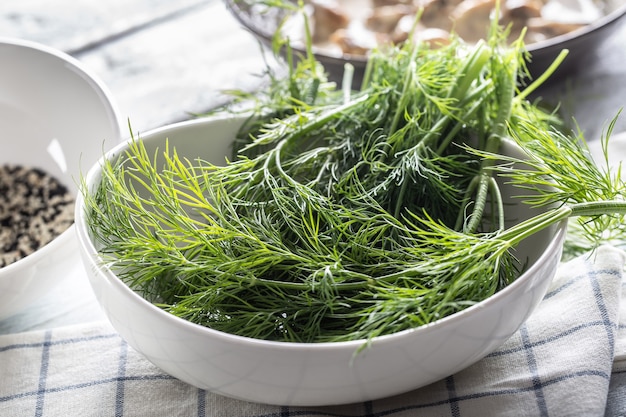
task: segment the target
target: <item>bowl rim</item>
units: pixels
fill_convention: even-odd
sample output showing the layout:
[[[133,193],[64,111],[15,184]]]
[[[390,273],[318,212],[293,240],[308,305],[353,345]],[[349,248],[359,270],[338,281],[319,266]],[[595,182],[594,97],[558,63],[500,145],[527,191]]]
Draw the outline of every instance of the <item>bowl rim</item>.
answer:
[[[106,278],[99,277],[94,279],[104,279],[118,289],[124,292],[143,308],[158,316],[160,320],[165,320],[173,324],[178,325],[196,334],[206,335],[234,343],[242,343],[257,346],[294,350],[320,350],[342,348],[357,349],[367,344],[390,342],[411,335],[415,336],[425,334],[450,322],[462,320],[477,311],[481,310],[505,297],[532,277],[537,270],[543,267],[543,262],[556,252],[560,254],[565,238],[567,226],[567,218],[559,222],[545,249],[533,264],[523,271],[516,280],[491,296],[465,309],[427,324],[393,333],[374,337],[370,340],[362,339],[347,341],[306,343],[265,340],[232,334],[194,323],[171,314],[149,302],[126,284],[107,266],[103,265],[87,229],[83,193],[79,192],[75,209],[75,222],[79,243],[83,252],[89,259],[92,264],[88,268],[95,268],[94,275],[103,274]],[[139,140],[165,140],[156,136],[166,133],[174,134],[175,131],[198,125],[206,125],[238,119],[237,117],[219,115],[173,123],[147,131],[140,136]],[[130,139],[118,145],[106,153],[87,173],[84,184],[89,189],[100,176],[101,166],[105,160],[124,151],[129,143]]]
[[[34,51],[42,53],[52,58],[64,63],[67,68],[86,82],[89,83],[102,98],[110,117],[114,131],[116,132],[118,143],[121,138],[121,128],[118,105],[113,99],[112,93],[103,81],[92,71],[87,68],[82,62],[68,54],[56,48],[34,41],[14,37],[0,36],[0,50],[5,47],[15,47]],[[49,242],[41,246],[36,250],[30,254],[6,265],[0,268],[0,280],[3,279],[5,274],[10,275],[22,268],[28,267],[27,264],[40,262],[44,257],[48,256],[48,252],[53,251],[57,248],[65,245],[75,238],[75,223],[72,224]],[[65,181],[60,180],[65,186]]]
[[[559,44],[568,42],[596,31],[617,21],[618,19],[626,14],[626,2],[612,11],[590,23],[567,33],[543,40],[525,45],[525,49],[530,53],[538,53],[548,48]],[[227,7],[235,18],[248,30],[268,44],[272,44],[273,33],[258,26],[242,10],[237,3],[246,2],[243,0],[224,0]],[[347,61],[363,65],[367,63],[368,57],[363,55],[345,54],[339,56],[329,55],[322,52],[314,51],[313,55],[326,61],[337,65],[341,65]],[[300,53],[304,53],[304,47],[297,45],[291,47]]]
[[[526,46],[526,49],[530,52],[537,52],[552,46],[570,41],[599,30],[604,27],[614,23],[620,18],[626,14],[626,2],[612,11],[590,23],[584,26],[567,33],[540,41],[531,43]]]

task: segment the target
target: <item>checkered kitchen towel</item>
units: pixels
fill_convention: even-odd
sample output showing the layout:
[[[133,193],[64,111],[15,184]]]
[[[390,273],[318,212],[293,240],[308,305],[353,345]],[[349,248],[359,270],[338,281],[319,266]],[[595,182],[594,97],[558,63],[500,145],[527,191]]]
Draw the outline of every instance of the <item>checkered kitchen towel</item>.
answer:
[[[470,368],[424,388],[391,398],[359,404],[317,408],[284,407],[255,404],[226,398],[193,387],[164,374],[126,344],[107,323],[97,323],[0,337],[0,416],[127,416],[217,416],[256,417],[325,416],[329,417],[484,416],[589,416],[624,415],[626,380],[626,311],[619,312],[624,285],[622,281],[625,256],[621,250],[606,246],[599,249],[594,257],[582,257],[562,264],[549,292],[536,311],[522,328],[498,350]]]

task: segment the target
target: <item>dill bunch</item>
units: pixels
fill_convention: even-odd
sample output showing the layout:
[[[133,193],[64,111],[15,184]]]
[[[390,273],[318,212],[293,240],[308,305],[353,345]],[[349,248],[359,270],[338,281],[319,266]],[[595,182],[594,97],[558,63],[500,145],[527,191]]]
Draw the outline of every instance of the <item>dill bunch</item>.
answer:
[[[513,248],[528,236],[575,214],[598,219],[605,213],[624,213],[626,204],[603,201],[623,193],[621,178],[606,182],[601,194],[583,194],[579,182],[600,177],[595,165],[580,161],[586,157],[580,143],[553,126],[558,117],[525,100],[529,90],[518,90],[526,80],[524,48],[521,42],[505,48],[501,46],[501,34],[495,31],[489,40],[471,47],[456,39],[437,50],[412,42],[372,53],[363,86],[358,92],[339,89],[327,79],[320,64],[311,55],[292,63],[288,77],[272,78],[266,90],[250,95],[238,92],[234,105],[246,102],[248,118],[236,139],[236,152],[223,166],[182,158],[169,146],[149,155],[140,138],[133,138],[126,153],[104,163],[101,180],[94,190],[84,192],[90,231],[105,262],[128,285],[168,312],[195,323],[240,336],[291,342],[329,342],[367,339],[424,325],[478,303],[517,279],[525,261],[515,259]],[[496,173],[529,192],[528,204],[544,207],[545,213],[509,227]],[[529,154],[522,160],[498,154],[503,139],[514,138]],[[568,170],[559,170],[565,160],[587,167],[581,178],[564,183]],[[570,152],[555,152],[566,144]]]

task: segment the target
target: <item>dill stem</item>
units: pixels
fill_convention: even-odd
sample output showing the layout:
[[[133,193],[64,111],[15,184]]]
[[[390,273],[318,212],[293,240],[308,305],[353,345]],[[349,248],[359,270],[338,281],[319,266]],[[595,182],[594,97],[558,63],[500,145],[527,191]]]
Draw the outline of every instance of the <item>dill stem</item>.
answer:
[[[372,76],[373,66],[374,60],[369,59],[371,60],[367,60],[362,80],[361,82],[360,91],[362,91],[366,89],[370,83],[371,78]]]
[[[492,132],[488,136],[485,146],[485,150],[490,153],[494,153],[498,152],[503,138],[506,135],[507,125],[512,113],[516,86],[517,68],[516,62],[502,62],[502,67],[503,71],[499,74],[499,84],[496,93],[498,93],[498,109]],[[476,231],[482,220],[492,177],[492,168],[495,162],[491,158],[482,159],[474,206],[466,226],[466,231],[470,233]],[[499,211],[503,211],[500,207]]]
[[[403,80],[403,87],[398,105],[392,121],[391,125],[389,129],[389,135],[393,134],[396,130],[399,123],[400,119],[404,113],[405,109],[411,98],[408,93],[409,92],[409,88],[413,83],[413,79],[416,69],[416,65],[415,58],[419,48],[415,48],[412,52],[408,67],[405,76]]]
[[[344,71],[342,79],[342,84],[341,89],[342,87],[343,100],[344,104],[349,103],[351,96],[351,90],[352,82],[354,75],[354,66],[348,62],[344,66]]]
[[[565,205],[555,209],[546,211],[538,215],[517,224],[507,229],[498,235],[498,238],[509,242],[512,246],[533,235],[538,232],[571,216],[572,214],[572,206]]]
[[[499,230],[504,230],[505,226],[504,222],[505,222],[504,204],[502,198],[500,190],[495,178],[491,177],[490,180],[490,186],[492,189],[492,194],[495,200],[495,205],[498,210],[498,220]]]
[[[412,83],[413,77],[415,70],[416,65],[412,59],[408,66],[403,83],[403,89],[400,97],[399,104],[397,107],[389,129],[389,135],[395,133],[401,117],[404,113],[410,97],[408,96],[409,87]]]
[[[459,100],[464,97],[466,93],[469,89],[473,81],[478,78],[482,69],[492,56],[490,51],[485,42],[481,40],[476,45],[470,57],[466,62],[464,67],[459,72],[460,75],[456,82],[450,90],[448,97]]]
[[[548,80],[550,76],[554,73],[561,64],[568,54],[570,50],[564,49],[559,54],[548,68],[526,88],[516,96],[515,101],[520,102],[524,100],[533,92],[544,83]]]
[[[626,214],[626,201],[620,200],[606,200],[602,201],[593,201],[570,204],[569,206],[572,210],[571,216],[591,216],[608,215],[612,214],[617,215],[622,215]]]
[[[478,181],[473,181],[471,185],[475,185],[475,188],[469,190],[468,198],[476,189],[476,196],[473,209],[464,228],[466,232],[471,233],[477,230],[483,217],[484,209],[486,204],[492,177],[492,173],[491,169],[496,161],[489,158],[481,160],[481,168],[477,177]],[[502,141],[502,137],[499,132],[496,132],[488,137],[485,149],[487,152],[494,153],[498,151]],[[502,214],[503,208],[498,206],[498,212]],[[502,200],[496,202],[501,205]]]
[[[469,221],[465,223],[464,230],[467,233],[471,233],[477,230],[482,220],[482,217],[487,200],[491,175],[486,169],[481,169],[481,172],[477,175],[478,180],[472,183],[476,184],[476,196],[473,209],[469,217]]]
[[[602,201],[595,201],[576,203],[561,206],[555,209],[550,210],[515,225],[503,232],[498,236],[514,244],[518,243],[528,237],[551,225],[555,224],[566,218],[579,216],[590,217],[606,215],[626,215],[626,201],[618,200],[606,200]]]

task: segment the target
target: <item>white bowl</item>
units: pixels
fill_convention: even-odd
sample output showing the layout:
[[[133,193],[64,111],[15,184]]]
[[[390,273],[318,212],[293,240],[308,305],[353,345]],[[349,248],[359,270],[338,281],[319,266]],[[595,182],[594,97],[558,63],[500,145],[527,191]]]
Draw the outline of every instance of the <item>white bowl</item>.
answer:
[[[317,406],[367,401],[402,393],[439,380],[469,366],[494,350],[512,335],[529,316],[543,297],[557,269],[565,235],[565,222],[526,240],[518,253],[529,256],[530,266],[516,281],[490,298],[463,311],[422,327],[390,335],[374,338],[370,346],[357,354],[365,341],[310,344],[263,341],[223,333],[182,320],[156,307],[134,292],[103,264],[90,237],[86,223],[84,201],[80,196],[76,208],[76,223],[81,253],[91,285],[99,302],[114,327],[129,344],[166,373],[195,386],[227,396],[249,401],[284,405]],[[230,155],[230,146],[241,121],[236,119],[216,118],[197,120],[171,125],[141,135],[150,155],[157,148],[164,149],[166,137],[181,158],[188,157],[191,161],[199,157],[216,164],[223,162],[225,155]],[[86,187],[91,190],[98,183],[101,173],[100,163],[88,171]],[[518,220],[529,216],[529,206],[518,204],[511,207],[508,214]],[[127,144],[121,144],[104,157],[111,159],[125,151]],[[519,148],[507,142],[508,151],[519,152]]]
[[[121,136],[117,112],[110,95],[101,83],[75,59],[63,53],[39,44],[15,39],[0,38],[0,141],[1,145],[0,164],[14,164],[40,168],[60,181],[75,195],[82,167],[87,168],[94,164],[102,155],[103,149],[109,149],[120,142]],[[72,226],[52,241],[33,253],[0,269],[0,319],[20,311],[46,293],[66,276],[72,265],[78,261],[75,233]]]

